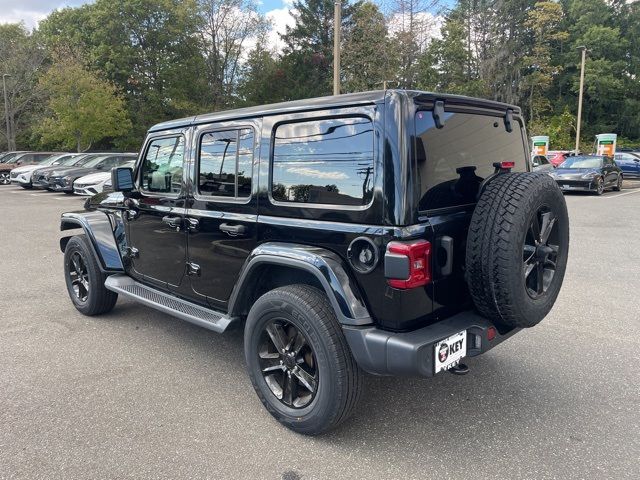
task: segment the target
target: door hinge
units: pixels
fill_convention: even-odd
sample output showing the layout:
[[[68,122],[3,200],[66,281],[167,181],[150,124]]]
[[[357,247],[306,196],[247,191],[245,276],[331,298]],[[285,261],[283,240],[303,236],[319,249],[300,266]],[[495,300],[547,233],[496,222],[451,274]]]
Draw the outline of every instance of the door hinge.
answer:
[[[200,276],[201,272],[201,270],[200,266],[194,263],[190,262],[189,262],[185,265],[187,265],[187,275],[192,276]]]
[[[139,251],[137,248],[133,247],[126,247],[125,252],[126,256],[130,258],[138,258],[139,256]]]

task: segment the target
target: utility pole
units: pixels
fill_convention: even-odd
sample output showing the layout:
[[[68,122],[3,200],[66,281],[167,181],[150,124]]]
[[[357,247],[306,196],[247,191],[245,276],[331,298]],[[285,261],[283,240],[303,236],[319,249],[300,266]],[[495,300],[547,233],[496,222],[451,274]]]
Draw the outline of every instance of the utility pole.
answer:
[[[7,151],[11,151],[15,149],[15,147],[12,148],[12,144],[10,134],[9,114],[7,94],[6,85],[6,77],[11,77],[11,74],[3,74],[2,76],[4,97],[5,115],[6,126],[7,146]]]
[[[341,22],[341,0],[335,0],[334,5],[334,61],[333,84],[333,95],[340,95],[340,44]]]
[[[577,118],[576,133],[575,154],[577,155],[579,151],[580,133],[582,110],[583,94],[584,78],[585,64],[587,49],[584,45],[576,48],[581,51],[581,68],[580,77],[579,92],[578,109]]]

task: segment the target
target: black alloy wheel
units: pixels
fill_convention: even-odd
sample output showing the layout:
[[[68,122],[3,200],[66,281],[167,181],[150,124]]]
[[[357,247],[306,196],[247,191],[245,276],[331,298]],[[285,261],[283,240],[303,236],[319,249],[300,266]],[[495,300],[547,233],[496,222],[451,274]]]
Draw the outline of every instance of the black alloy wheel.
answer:
[[[89,241],[85,235],[78,235],[69,239],[65,249],[64,262],[65,281],[69,296],[76,309],[86,315],[98,315],[112,310],[117,300],[117,294],[106,289],[104,283],[107,277],[101,270]]]
[[[318,388],[319,374],[318,367],[313,350],[306,336],[296,326],[284,319],[273,319],[264,326],[258,353],[260,367],[265,381],[274,396],[285,405],[291,408],[303,408],[311,403]]]
[[[288,428],[303,434],[316,435],[336,427],[350,416],[357,404],[361,389],[361,373],[351,353],[340,324],[325,292],[309,285],[295,284],[272,289],[260,296],[253,304],[246,320],[244,331],[245,358],[250,379],[259,398],[271,415]]]
[[[605,189],[603,180],[600,176],[596,181],[596,187],[595,194],[599,196],[603,194]]]
[[[618,177],[616,185],[614,188],[615,191],[621,191],[622,187],[623,180],[623,176],[622,174],[618,174]]]
[[[525,238],[523,249],[523,271],[525,286],[528,294],[531,298],[535,299],[546,293],[552,281],[556,271],[557,256],[559,251],[558,240],[558,230],[556,229],[557,217],[550,208],[543,204],[532,216]]]
[[[69,259],[69,263],[68,268],[71,285],[77,299],[81,302],[86,302],[88,297],[90,288],[89,283],[89,275],[86,263],[79,251],[74,251]]]
[[[527,328],[538,324],[550,311],[557,298],[565,273],[569,247],[569,220],[564,196],[556,183],[549,175],[538,173],[505,173],[495,177],[486,186],[475,208],[469,228],[467,238],[465,278],[475,306],[482,315],[506,327]]]
[[[0,173],[0,185],[6,185],[10,184],[10,172],[8,171],[3,171],[1,172]]]

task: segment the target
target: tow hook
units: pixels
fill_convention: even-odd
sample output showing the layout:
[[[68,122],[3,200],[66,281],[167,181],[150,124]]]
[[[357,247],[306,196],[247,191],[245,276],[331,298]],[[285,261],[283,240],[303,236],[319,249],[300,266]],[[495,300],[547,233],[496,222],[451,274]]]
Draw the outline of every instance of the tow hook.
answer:
[[[466,375],[470,371],[469,367],[465,364],[463,363],[459,363],[448,370],[451,374],[458,375]]]

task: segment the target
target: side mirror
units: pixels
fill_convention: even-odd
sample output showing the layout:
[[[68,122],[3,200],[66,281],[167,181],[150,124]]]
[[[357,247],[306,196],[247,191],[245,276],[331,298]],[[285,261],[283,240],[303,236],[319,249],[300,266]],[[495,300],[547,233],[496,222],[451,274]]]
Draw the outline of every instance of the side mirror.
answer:
[[[133,169],[126,167],[116,167],[111,170],[111,177],[112,187],[114,191],[121,192],[129,192],[135,189],[134,188]]]

